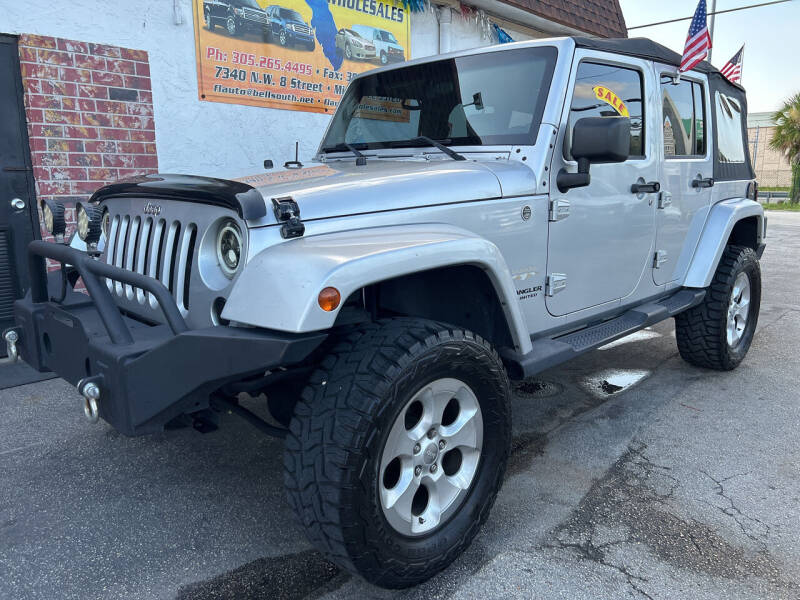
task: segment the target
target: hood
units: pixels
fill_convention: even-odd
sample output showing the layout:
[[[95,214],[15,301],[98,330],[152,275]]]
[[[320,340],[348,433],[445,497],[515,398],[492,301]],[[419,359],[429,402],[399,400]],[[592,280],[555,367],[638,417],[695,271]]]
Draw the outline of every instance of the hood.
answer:
[[[503,197],[499,176],[485,164],[473,161],[434,160],[430,161],[392,161],[384,159],[370,159],[365,166],[356,166],[354,161],[341,161],[319,166],[244,177],[236,180],[256,187],[268,204],[266,217],[248,222],[253,227],[275,224],[276,220],[271,207],[271,199],[290,196],[298,204],[302,221],[459,202]],[[520,170],[529,171],[523,164],[515,163]]]

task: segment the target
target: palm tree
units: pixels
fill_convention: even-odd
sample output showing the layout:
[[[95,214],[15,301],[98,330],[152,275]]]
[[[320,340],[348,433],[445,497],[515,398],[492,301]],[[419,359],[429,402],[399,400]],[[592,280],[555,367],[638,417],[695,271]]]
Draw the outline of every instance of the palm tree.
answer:
[[[782,107],[772,116],[776,125],[776,131],[770,143],[772,148],[781,152],[787,157],[792,167],[792,182],[789,196],[792,203],[800,202],[800,93],[797,93],[786,101]]]

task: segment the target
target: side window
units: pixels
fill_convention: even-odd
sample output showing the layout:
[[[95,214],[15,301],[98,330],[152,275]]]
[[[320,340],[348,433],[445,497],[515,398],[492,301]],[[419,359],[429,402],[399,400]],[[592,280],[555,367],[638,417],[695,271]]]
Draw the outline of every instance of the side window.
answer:
[[[663,116],[663,133],[665,157],[670,158],[694,156],[704,156],[706,151],[705,138],[705,107],[702,84],[695,82],[684,80],[676,84],[671,76],[662,76],[661,81]]]
[[[629,117],[631,122],[630,158],[644,158],[644,147],[645,133],[644,128],[643,89],[642,74],[634,69],[605,64],[589,62],[582,62],[578,68],[576,82],[568,122],[568,140],[571,139],[572,128],[577,120],[586,117]]]
[[[745,157],[743,141],[742,114],[742,109],[738,102],[731,97],[716,91],[716,122],[718,159],[720,163],[745,163]]]

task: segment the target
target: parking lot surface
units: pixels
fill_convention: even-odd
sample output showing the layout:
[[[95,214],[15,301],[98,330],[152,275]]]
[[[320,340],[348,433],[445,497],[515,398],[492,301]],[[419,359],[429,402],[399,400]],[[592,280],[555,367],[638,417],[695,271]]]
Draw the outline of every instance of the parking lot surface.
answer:
[[[690,367],[678,357],[671,320],[636,334],[516,386],[514,450],[507,477],[489,521],[467,552],[437,578],[398,595],[409,598],[799,598],[800,586],[800,214],[770,213],[768,246],[762,262],[764,292],[758,330],[748,357],[736,372],[720,373]],[[0,391],[0,598],[389,598],[397,594],[375,588],[327,563],[306,542],[285,501],[282,483],[282,444],[228,415],[219,431],[203,435],[187,429],[141,438],[123,438],[106,425],[86,423],[74,388],[56,379]],[[247,402],[255,410],[262,410],[262,401]]]

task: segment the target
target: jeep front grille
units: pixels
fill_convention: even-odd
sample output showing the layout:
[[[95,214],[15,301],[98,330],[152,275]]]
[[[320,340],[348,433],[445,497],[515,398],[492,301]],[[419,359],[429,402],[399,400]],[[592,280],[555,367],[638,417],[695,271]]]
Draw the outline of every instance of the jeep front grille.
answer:
[[[189,309],[191,268],[197,237],[197,227],[194,223],[184,224],[179,221],[147,216],[115,215],[112,220],[106,252],[106,262],[117,267],[139,273],[161,281],[170,291],[184,317]],[[117,296],[144,306],[148,304],[153,310],[159,306],[153,295],[130,285],[108,280],[107,287]]]
[[[295,32],[303,34],[308,35],[311,33],[311,28],[304,24],[294,24],[294,30]]]

